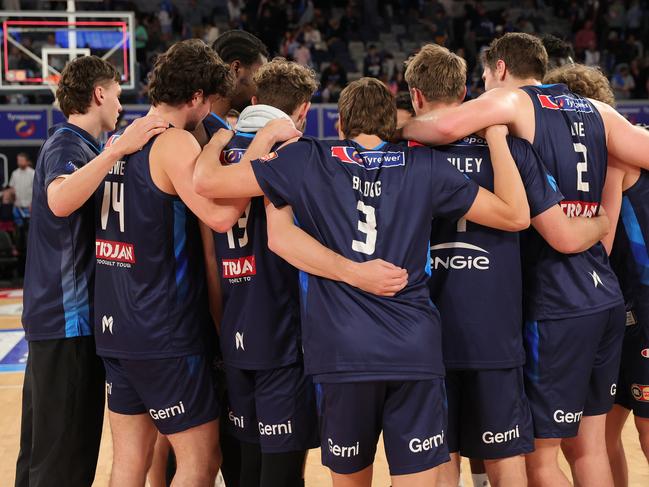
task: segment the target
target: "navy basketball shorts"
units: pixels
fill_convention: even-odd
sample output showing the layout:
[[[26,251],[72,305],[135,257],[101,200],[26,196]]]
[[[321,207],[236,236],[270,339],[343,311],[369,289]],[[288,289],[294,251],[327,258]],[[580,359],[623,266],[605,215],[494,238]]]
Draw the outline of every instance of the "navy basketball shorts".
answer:
[[[349,474],[360,471],[373,464],[378,440],[382,430],[388,464],[391,475],[410,474],[425,471],[449,460],[446,436],[446,397],[443,377],[428,380],[408,381],[387,381],[340,383],[317,383],[316,388],[320,426],[322,463],[336,473]]]
[[[315,393],[311,378],[305,375],[302,362],[288,366],[267,370],[245,370],[225,365],[225,371],[227,386],[227,404],[226,425],[228,432],[241,441],[249,443],[259,443],[263,453],[282,453],[307,450],[319,446],[317,413],[315,403]]]
[[[615,402],[627,409],[632,410],[635,416],[649,419],[649,323],[638,323],[630,310],[627,314],[627,326],[625,332],[620,371]]]
[[[625,323],[625,310],[623,304],[613,308],[589,315],[569,319],[526,322],[524,334],[527,359],[525,366],[525,386],[532,413],[536,438],[564,438],[576,436],[582,416],[593,416],[607,413],[611,409],[616,392]]]
[[[220,413],[212,365],[206,355],[192,355],[171,358],[148,360],[132,360],[103,358],[106,370],[106,384],[109,410],[115,413],[127,415],[149,414],[159,432],[166,435],[178,433],[217,419]]]
[[[463,456],[478,459],[502,459],[534,451],[534,433],[530,408],[524,389],[523,368],[495,370],[447,370],[446,387],[448,399],[448,420],[447,437],[450,452],[458,452]]]

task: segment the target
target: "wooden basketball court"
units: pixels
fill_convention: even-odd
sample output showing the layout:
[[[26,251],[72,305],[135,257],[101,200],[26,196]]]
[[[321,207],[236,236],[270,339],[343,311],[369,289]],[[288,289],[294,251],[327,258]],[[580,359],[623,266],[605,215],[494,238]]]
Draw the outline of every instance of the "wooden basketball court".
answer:
[[[0,365],[0,487],[12,486],[14,481],[15,463],[18,451],[21,405],[21,393],[23,378],[23,372],[11,372],[11,367],[4,367]],[[624,432],[624,441],[630,470],[630,487],[649,487],[649,467],[641,451],[632,420],[627,422]],[[0,335],[8,330],[20,329],[20,305],[22,300],[9,294],[0,292]],[[108,422],[104,423],[104,433],[94,487],[103,487],[108,485],[112,455],[112,447]],[[328,470],[321,465],[319,450],[311,450],[307,464],[306,483],[307,487],[317,487],[330,486],[331,482]],[[373,486],[388,487],[390,482],[385,455],[381,445],[376,458]],[[465,487],[472,487],[468,463],[463,461],[463,477]],[[567,464],[562,460],[562,467],[568,472]],[[0,340],[0,353],[2,350],[2,340]],[[66,447],[63,445],[56,445],[53,447]]]

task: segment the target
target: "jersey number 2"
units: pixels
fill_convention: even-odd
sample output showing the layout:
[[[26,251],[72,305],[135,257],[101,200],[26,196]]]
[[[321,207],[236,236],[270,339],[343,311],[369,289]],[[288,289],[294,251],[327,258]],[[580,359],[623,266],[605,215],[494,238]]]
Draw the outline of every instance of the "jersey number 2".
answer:
[[[578,162],[576,166],[577,170],[577,190],[583,192],[589,192],[589,182],[583,180],[583,175],[587,172],[588,168],[587,162],[587,148],[584,144],[580,143],[574,143],[574,150],[579,154],[583,154],[583,162]]]
[[[375,248],[377,236],[375,208],[369,205],[364,204],[362,201],[358,201],[357,208],[359,211],[365,215],[365,221],[358,220],[358,230],[366,235],[365,241],[352,240],[352,250],[365,254],[371,255],[375,252]]]

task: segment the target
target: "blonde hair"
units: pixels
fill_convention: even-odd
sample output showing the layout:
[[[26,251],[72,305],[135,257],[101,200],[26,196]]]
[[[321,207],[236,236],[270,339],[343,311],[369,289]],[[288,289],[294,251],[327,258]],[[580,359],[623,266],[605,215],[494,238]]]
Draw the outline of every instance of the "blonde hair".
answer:
[[[270,62],[262,65],[252,77],[257,89],[256,96],[259,103],[269,105],[279,109],[288,115],[292,114],[301,104],[309,101],[318,87],[317,79],[314,71],[297,63],[288,61],[278,56]]]
[[[345,137],[351,138],[360,134],[375,135],[387,140],[391,139],[396,129],[396,105],[394,97],[383,83],[375,78],[364,77],[351,83],[341,92],[338,105],[341,126]]]
[[[415,88],[421,91],[427,101],[453,102],[458,100],[463,95],[466,83],[467,69],[466,61],[446,48],[435,44],[427,44],[422,47],[418,53],[410,57],[406,62],[405,80],[410,88]]]
[[[580,64],[569,64],[551,70],[545,77],[543,82],[548,84],[555,83],[561,83],[566,84],[571,91],[583,97],[589,98],[614,106],[615,100],[609,81],[601,71],[600,69]]]

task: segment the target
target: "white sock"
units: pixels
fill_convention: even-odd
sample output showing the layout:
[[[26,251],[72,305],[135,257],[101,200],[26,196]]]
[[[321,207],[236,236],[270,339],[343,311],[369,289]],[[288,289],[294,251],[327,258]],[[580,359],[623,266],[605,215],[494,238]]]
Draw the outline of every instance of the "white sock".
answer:
[[[474,487],[490,487],[490,485],[487,474],[485,473],[481,473],[483,474],[472,474],[472,478]]]

